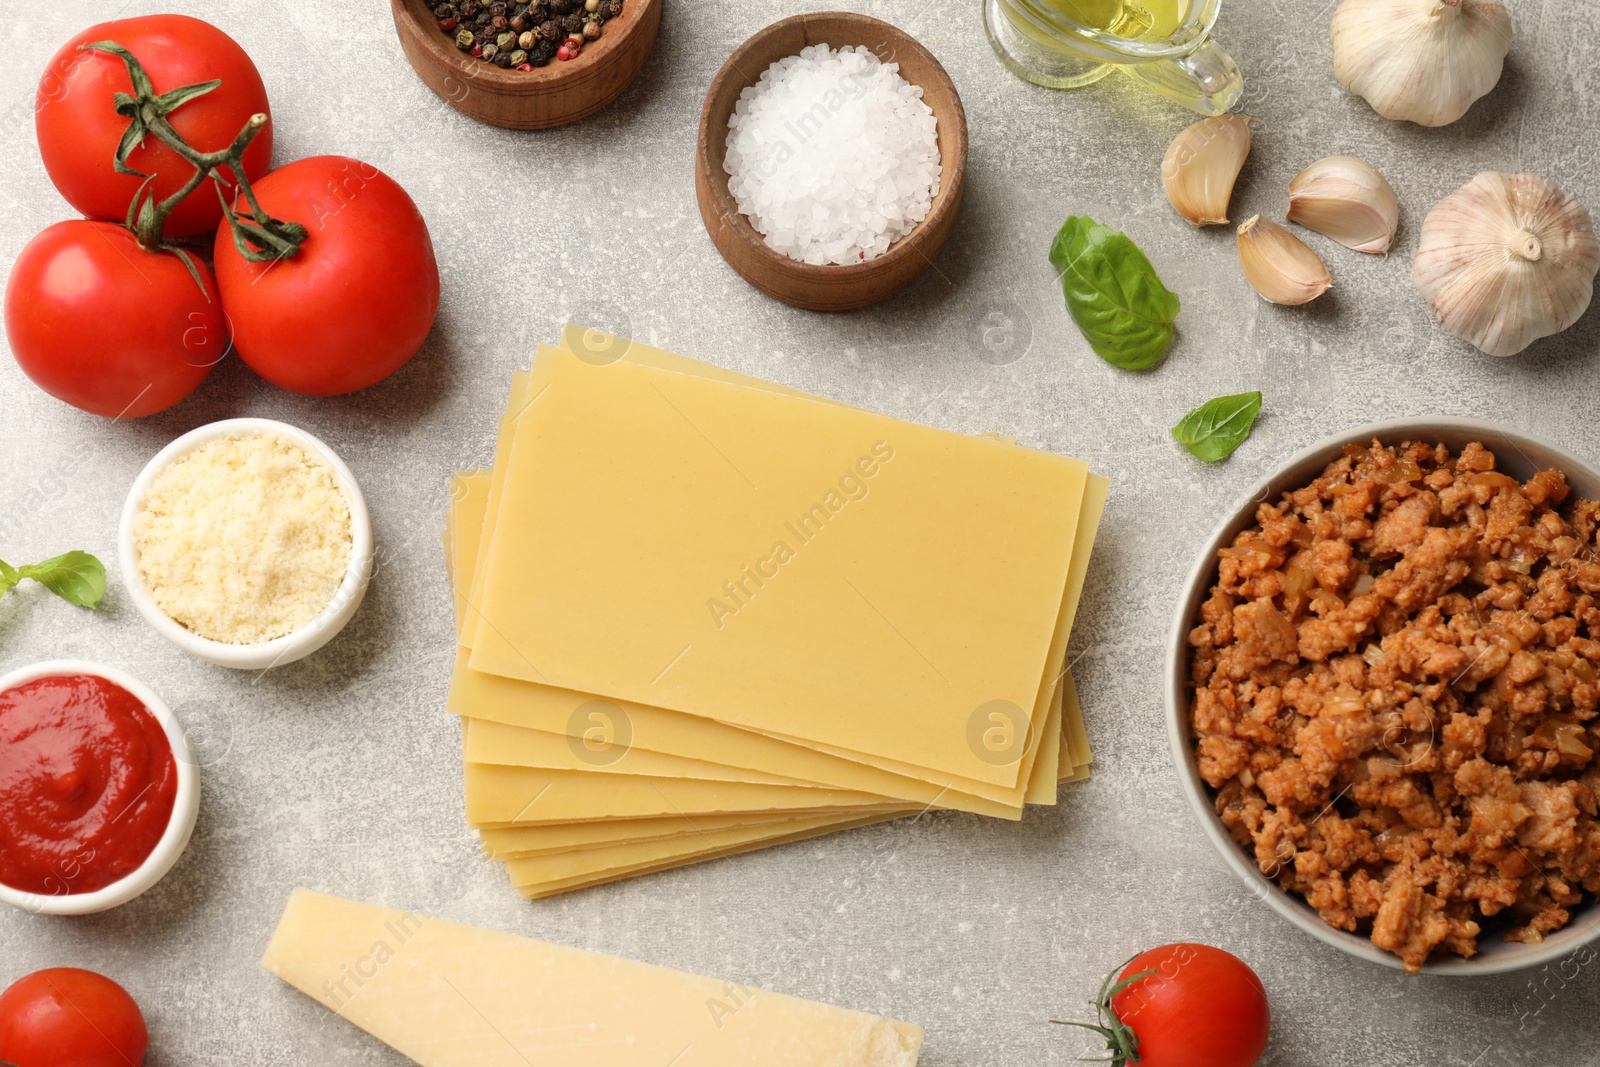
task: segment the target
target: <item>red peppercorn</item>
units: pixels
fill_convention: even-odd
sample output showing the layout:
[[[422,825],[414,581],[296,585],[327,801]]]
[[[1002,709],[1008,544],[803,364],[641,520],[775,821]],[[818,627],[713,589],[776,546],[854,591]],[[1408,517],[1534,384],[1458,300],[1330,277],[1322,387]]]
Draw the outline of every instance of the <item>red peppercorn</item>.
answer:
[[[482,46],[475,44],[471,50],[471,54],[475,57],[481,57],[482,53]]]
[[[534,70],[534,66],[530,63],[525,62],[517,67],[518,70],[522,72],[530,72]]]
[[[565,43],[557,49],[556,58],[559,60],[566,61],[575,57],[578,52],[571,47],[570,43]]]
[[[439,25],[442,30],[447,31],[454,30],[459,24],[457,18],[451,17],[440,21]]]

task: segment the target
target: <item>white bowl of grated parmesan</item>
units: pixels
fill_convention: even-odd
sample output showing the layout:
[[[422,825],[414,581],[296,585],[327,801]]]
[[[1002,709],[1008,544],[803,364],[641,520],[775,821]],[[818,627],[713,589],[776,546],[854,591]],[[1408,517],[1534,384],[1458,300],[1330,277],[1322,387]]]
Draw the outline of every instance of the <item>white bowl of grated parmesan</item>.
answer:
[[[349,468],[325,443],[301,429],[269,419],[241,418],[212,423],[181,436],[159,452],[136,477],[124,507],[119,530],[119,561],[125,587],[139,613],[169,641],[204,660],[234,669],[263,670],[302,659],[332,640],[353,617],[366,592],[374,564],[370,517],[361,491]]]

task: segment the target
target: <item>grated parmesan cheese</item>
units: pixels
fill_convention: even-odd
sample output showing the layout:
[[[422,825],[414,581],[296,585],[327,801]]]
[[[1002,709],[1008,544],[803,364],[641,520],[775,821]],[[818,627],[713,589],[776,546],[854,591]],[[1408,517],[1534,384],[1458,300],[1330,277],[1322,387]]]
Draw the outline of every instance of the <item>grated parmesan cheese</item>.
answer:
[[[212,440],[178,458],[153,477],[132,531],[141,573],[156,603],[174,620],[201,637],[230,644],[259,644],[291,633],[314,620],[334,599],[348,571],[353,551],[350,504],[330,466],[293,442],[274,434],[240,434]]]

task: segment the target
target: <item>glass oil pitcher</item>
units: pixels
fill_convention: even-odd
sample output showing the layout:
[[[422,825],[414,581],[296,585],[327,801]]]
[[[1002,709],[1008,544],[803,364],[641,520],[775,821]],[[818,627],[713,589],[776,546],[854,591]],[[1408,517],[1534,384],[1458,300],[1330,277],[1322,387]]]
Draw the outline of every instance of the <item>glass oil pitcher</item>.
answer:
[[[1158,93],[1205,115],[1223,114],[1237,102],[1244,85],[1236,62],[1210,38],[1221,0],[983,0],[986,34],[1003,63],[1021,78],[1051,88],[1074,88],[1093,83],[1115,71],[1123,72]]]

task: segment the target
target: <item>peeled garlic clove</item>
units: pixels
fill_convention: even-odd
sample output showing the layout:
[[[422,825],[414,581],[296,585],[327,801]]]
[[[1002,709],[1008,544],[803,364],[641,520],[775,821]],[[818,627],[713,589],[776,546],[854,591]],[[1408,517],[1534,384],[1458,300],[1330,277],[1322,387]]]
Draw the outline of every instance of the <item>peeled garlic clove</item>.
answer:
[[[1236,181],[1251,147],[1251,118],[1238,115],[1225,115],[1203,120],[1188,127],[1173,140],[1164,159],[1162,173],[1166,194],[1179,214],[1196,226],[1226,223],[1228,207]]]
[[[1328,237],[1353,250],[1376,254],[1386,253],[1390,248],[1398,225],[1399,211],[1397,198],[1391,186],[1380,173],[1360,159],[1348,156],[1332,156],[1316,162],[1291,181],[1288,220]]]
[[[1247,220],[1237,231],[1239,258],[1246,278],[1261,296],[1272,303],[1292,306],[1308,303],[1324,293],[1332,284],[1331,274],[1313,250],[1282,226],[1258,215]]]
[[[1345,0],[1334,14],[1331,31],[1336,77],[1345,88],[1363,97],[1382,116],[1432,127],[1452,123],[1498,83],[1512,39],[1512,20],[1500,0]]]
[[[1444,328],[1490,355],[1507,356],[1520,352],[1535,340],[1567,329],[1583,315],[1591,301],[1600,255],[1589,211],[1542,176],[1483,172],[1436,206],[1425,219],[1414,264],[1414,281]]]

